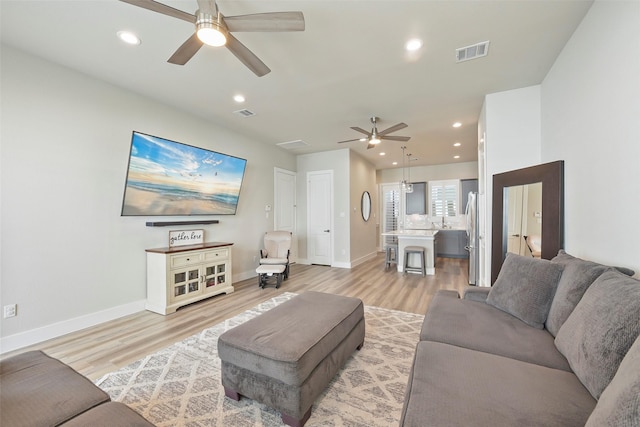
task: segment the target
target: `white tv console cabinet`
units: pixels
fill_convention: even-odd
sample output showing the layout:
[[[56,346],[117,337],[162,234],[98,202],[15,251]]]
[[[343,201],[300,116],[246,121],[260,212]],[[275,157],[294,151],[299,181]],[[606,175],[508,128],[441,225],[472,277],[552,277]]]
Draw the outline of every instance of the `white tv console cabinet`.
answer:
[[[209,242],[187,246],[146,249],[147,259],[147,296],[146,309],[163,315],[173,313],[180,307],[215,295],[232,293],[234,289],[232,282],[232,262],[231,249],[232,243]]]

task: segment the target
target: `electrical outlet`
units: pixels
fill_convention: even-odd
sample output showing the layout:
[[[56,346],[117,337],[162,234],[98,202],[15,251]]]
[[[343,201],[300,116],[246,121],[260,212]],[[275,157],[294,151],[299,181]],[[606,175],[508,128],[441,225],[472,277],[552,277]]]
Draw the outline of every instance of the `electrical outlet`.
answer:
[[[4,318],[16,317],[17,313],[17,304],[10,304],[12,305],[8,305],[4,306]]]

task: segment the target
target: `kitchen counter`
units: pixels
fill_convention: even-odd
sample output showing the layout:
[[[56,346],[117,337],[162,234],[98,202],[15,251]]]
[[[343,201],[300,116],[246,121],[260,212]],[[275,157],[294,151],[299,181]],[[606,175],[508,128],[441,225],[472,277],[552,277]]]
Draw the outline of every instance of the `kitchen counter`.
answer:
[[[429,238],[429,237],[433,238],[440,230],[436,229],[410,229],[406,230],[399,230],[382,233],[383,236],[401,236],[411,238],[409,237]]]
[[[435,275],[435,260],[434,243],[435,237],[439,230],[435,229],[411,229],[409,230],[399,230],[381,233],[382,236],[392,236],[398,238],[397,268],[398,272],[404,272],[404,250],[406,246],[421,246],[425,248],[426,275]],[[414,266],[420,265],[414,258],[409,258],[408,266]],[[411,254],[417,258],[418,254]]]

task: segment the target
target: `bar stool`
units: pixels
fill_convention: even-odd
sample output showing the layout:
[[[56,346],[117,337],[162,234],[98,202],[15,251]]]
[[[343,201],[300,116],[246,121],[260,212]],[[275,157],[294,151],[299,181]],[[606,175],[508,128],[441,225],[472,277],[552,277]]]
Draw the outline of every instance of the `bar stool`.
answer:
[[[406,275],[407,272],[420,272],[424,276],[426,275],[425,252],[425,248],[420,246],[406,246],[404,252],[404,266],[403,271]],[[408,259],[410,254],[419,254],[420,256],[421,263],[420,267],[410,267],[408,264]]]
[[[398,244],[387,244],[385,247],[385,269],[386,269],[390,268],[391,264],[396,264],[397,266],[398,258]]]

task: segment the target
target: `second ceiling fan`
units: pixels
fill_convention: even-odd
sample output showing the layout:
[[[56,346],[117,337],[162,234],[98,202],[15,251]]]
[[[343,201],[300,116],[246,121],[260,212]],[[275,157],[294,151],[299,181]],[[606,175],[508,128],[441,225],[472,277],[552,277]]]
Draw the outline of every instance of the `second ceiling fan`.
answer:
[[[169,58],[168,62],[178,65],[183,65],[191,59],[204,44],[215,46],[225,46],[247,67],[259,77],[263,76],[271,71],[258,57],[233,36],[231,32],[269,32],[292,31],[305,31],[305,22],[302,12],[277,12],[261,13],[233,16],[225,16],[220,13],[214,0],[198,0],[198,9],[194,15],[152,0],[120,0],[126,3],[189,22],[195,25],[195,33],[181,45],[175,53]]]
[[[379,118],[374,116],[370,119],[373,126],[372,130],[370,132],[358,127],[352,127],[350,128],[356,131],[365,134],[367,138],[359,138],[342,141],[337,142],[339,143],[343,143],[355,141],[368,141],[367,149],[373,148],[383,140],[400,141],[404,142],[409,141],[410,137],[404,136],[393,136],[388,134],[407,127],[408,125],[404,123],[399,123],[384,130],[378,132],[376,125]]]

